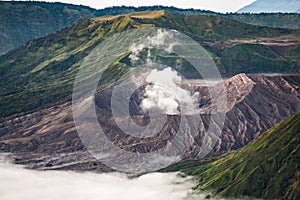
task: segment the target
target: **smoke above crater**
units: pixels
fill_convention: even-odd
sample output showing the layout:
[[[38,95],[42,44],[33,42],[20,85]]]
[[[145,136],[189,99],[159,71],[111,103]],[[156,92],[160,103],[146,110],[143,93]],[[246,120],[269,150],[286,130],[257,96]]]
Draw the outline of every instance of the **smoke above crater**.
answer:
[[[161,70],[153,69],[147,77],[145,82],[152,83],[145,87],[144,98],[141,103],[141,106],[144,112],[148,112],[152,114],[166,114],[171,115],[184,114],[190,115],[199,113],[198,103],[198,99],[199,93],[195,93],[193,94],[188,90],[181,87],[182,77],[174,70],[170,67]]]
[[[155,55],[152,55],[151,50],[154,49],[162,49],[167,52],[170,53],[172,52],[173,48],[177,43],[172,41],[173,36],[172,32],[161,29],[158,29],[156,35],[154,36],[148,36],[145,40],[140,43],[135,43],[130,46],[129,49],[132,52],[129,56],[132,65],[134,65],[138,63],[141,59],[141,54],[143,50],[147,49],[146,57],[145,61],[147,66],[152,66],[154,63],[155,59],[153,61],[153,57],[155,58]]]
[[[151,37],[149,36],[140,43],[135,43],[128,49],[132,52],[129,56],[132,65],[139,65],[152,69],[145,80],[148,84],[145,88],[144,98],[141,103],[142,112],[153,114],[163,114],[174,115],[183,114],[190,115],[199,113],[197,104],[198,100],[198,93],[193,94],[189,91],[181,87],[183,78],[173,67],[157,63],[158,59],[156,54],[151,51],[157,49],[163,50],[166,54],[172,53],[174,46],[179,44],[173,40],[174,36],[172,31],[167,31],[162,29],[158,29],[156,34]]]

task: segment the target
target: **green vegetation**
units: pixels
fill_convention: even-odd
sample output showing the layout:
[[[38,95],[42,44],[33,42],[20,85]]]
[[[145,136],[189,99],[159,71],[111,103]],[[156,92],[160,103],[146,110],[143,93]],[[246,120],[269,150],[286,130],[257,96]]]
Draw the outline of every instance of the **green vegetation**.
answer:
[[[102,22],[95,19],[83,19],[70,28],[65,29],[59,32],[51,34],[43,38],[32,40],[22,47],[8,53],[0,57],[0,75],[1,79],[0,86],[0,103],[1,117],[10,115],[16,113],[24,112],[52,105],[70,99],[77,70],[80,65],[92,49],[107,37],[119,31],[126,30],[130,25],[125,16],[108,22]],[[118,73],[124,73],[126,70],[111,65],[110,67],[118,70],[108,70],[103,78],[103,82],[107,83],[113,81],[112,76],[117,76]],[[114,65],[121,66],[117,61]]]
[[[68,4],[58,3],[32,2],[5,1],[1,1],[0,4],[0,55],[9,51],[19,46],[32,39],[44,36],[51,33],[72,25],[80,18],[90,18],[96,16],[96,10],[85,6],[77,6]]]
[[[210,52],[221,72],[225,76],[230,76],[239,73],[264,73],[268,72],[287,73],[296,73],[300,72],[300,61],[299,57],[300,53],[299,48],[292,48],[293,50],[283,55],[281,53],[282,49],[279,48],[278,52],[273,51],[270,47],[259,44],[247,44],[247,42],[235,45],[230,44],[230,40],[240,39],[253,40],[263,37],[264,38],[270,38],[293,35],[297,35],[299,38],[299,32],[296,30],[277,28],[263,27],[245,24],[219,16],[209,15],[197,15],[185,16],[173,14],[167,12],[164,16],[156,19],[136,19],[137,22],[150,24],[153,23],[156,27],[160,27],[177,30],[189,36],[197,41],[205,47]],[[229,41],[229,45],[225,45],[227,41]],[[193,77],[191,74],[189,77]]]
[[[198,180],[198,184],[194,189],[198,191],[205,190],[213,190],[217,196],[234,197],[239,198],[245,196],[251,196],[256,198],[273,199],[299,199],[300,195],[300,128],[299,124],[300,118],[300,111],[267,131],[256,139],[251,143],[240,150],[215,161],[204,164],[197,161],[187,161],[171,166],[169,170],[181,170],[184,175],[192,175]]]
[[[298,35],[293,30],[262,27],[244,24],[218,16],[208,15],[189,16],[177,15],[166,12],[158,11],[156,12],[138,13],[120,16],[86,19],[82,19],[72,26],[38,39],[31,40],[21,47],[4,55],[0,56],[0,111],[0,117],[4,117],[21,112],[26,112],[63,102],[71,98],[72,88],[78,68],[90,51],[108,37],[116,33],[133,28],[137,25],[141,27],[154,26],[175,29],[188,35],[204,46],[214,58],[222,74],[226,76],[241,72],[250,73],[267,72],[271,69],[278,73],[291,73],[300,71],[299,48],[294,46],[283,56],[279,55],[269,48],[262,45],[245,45],[228,46],[222,44],[234,39],[246,39],[260,37],[285,36],[291,34]],[[187,77],[195,78],[195,71],[188,62],[175,55],[171,55],[160,53],[158,58],[165,64],[175,66],[179,60],[182,66],[177,69]],[[112,82],[117,77],[128,70],[131,64],[128,60],[128,52],[118,59],[110,68],[118,71],[108,70],[106,78],[101,84]],[[214,44],[221,44],[221,46],[214,46]]]
[[[239,44],[230,47],[224,50],[221,57],[221,61],[224,65],[226,71],[230,74],[234,74],[244,72],[244,69],[247,69],[247,73],[254,73],[258,71],[268,73],[277,72],[281,72],[290,67],[293,64],[289,60],[282,58],[271,50],[269,47],[259,44]]]
[[[89,18],[108,15],[115,15],[126,14],[134,12],[149,11],[163,10],[180,15],[188,16],[191,15],[218,15],[239,21],[245,23],[264,26],[290,28],[300,28],[300,14],[241,14],[231,13],[227,14],[215,13],[211,11],[192,9],[181,9],[173,7],[156,6],[146,7],[128,7],[124,6],[118,7],[113,7],[97,10],[86,6],[82,6],[60,3],[54,3],[31,1],[20,2],[18,1],[2,1],[0,4],[0,45],[0,55],[20,46],[26,42],[32,39],[38,38],[72,25],[78,20],[82,18]]]
[[[225,14],[202,10],[192,9],[181,9],[173,7],[158,6],[144,7],[128,7],[124,6],[118,7],[111,7],[98,10],[85,6],[60,3],[54,3],[31,1],[0,1],[0,55],[20,46],[29,40],[44,36],[51,33],[72,25],[78,20],[82,18],[89,18],[110,15],[115,15],[126,14],[134,12],[148,11],[165,10],[169,12],[183,16],[198,15],[218,15],[246,23],[263,26],[290,28],[300,28],[300,14],[239,14],[233,13]]]
[[[289,55],[289,56],[292,60],[297,61],[299,62],[300,60],[300,53],[299,55],[300,49],[300,45],[295,45],[291,50],[288,55]]]
[[[153,23],[158,27],[162,27],[170,29],[174,29],[186,34],[199,42],[208,41],[222,41],[230,39],[245,38],[269,37],[273,37],[291,34],[295,31],[287,29],[263,27],[245,24],[232,20],[223,17],[211,15],[197,15],[185,16],[169,13],[168,12],[162,17],[158,18],[154,20],[150,19],[136,19],[136,21],[149,24]]]
[[[225,14],[224,17],[227,17],[244,23],[262,26],[274,27],[281,28],[299,28],[300,26],[300,14],[292,13],[268,13],[252,14],[248,14],[242,13],[244,14],[233,13],[229,13],[231,14]]]

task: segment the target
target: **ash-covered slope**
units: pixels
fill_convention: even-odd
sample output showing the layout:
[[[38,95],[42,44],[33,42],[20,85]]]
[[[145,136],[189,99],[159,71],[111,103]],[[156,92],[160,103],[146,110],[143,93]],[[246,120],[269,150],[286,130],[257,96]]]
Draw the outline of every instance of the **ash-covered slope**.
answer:
[[[251,197],[267,199],[299,199],[300,195],[299,180],[299,167],[300,127],[299,125],[300,115],[299,111],[267,131],[248,145],[240,150],[216,161],[207,164],[190,167],[182,170],[189,175],[194,175],[199,182],[195,189],[200,190],[205,190],[210,189],[214,190],[216,195],[238,198]]]
[[[227,115],[225,121],[225,126],[212,154],[216,154],[240,148],[247,144],[259,135],[283,119],[289,116],[300,109],[300,76],[279,76],[269,77],[261,75],[253,75],[239,74],[225,81],[224,82],[228,100],[228,106]],[[108,170],[97,162],[86,153],[85,148],[77,134],[73,119],[72,113],[71,102],[41,110],[30,114],[14,116],[4,119],[0,125],[0,148],[1,152],[23,153],[18,157],[18,162],[30,164],[30,167],[50,167],[73,169],[96,169],[103,171]],[[118,128],[111,114],[110,106],[111,102],[111,86],[105,89],[96,93],[95,100],[98,120],[102,127],[106,132],[107,137],[114,141],[114,144],[121,146],[129,151],[140,151],[144,152],[153,151],[162,146],[166,145],[169,139],[175,135],[179,125],[180,117],[176,115],[169,115],[165,124],[161,131],[155,137],[144,139],[138,139],[125,134]],[[193,85],[191,83],[193,90],[200,91],[199,105],[208,112],[200,115],[202,121],[199,126],[196,138],[189,151],[186,152],[186,156],[193,156],[198,155],[207,126],[210,122],[210,117],[209,108],[213,107],[206,95],[207,91],[206,87]],[[131,117],[136,123],[142,125],[147,124],[149,116],[139,112],[140,95],[136,95],[130,106],[133,115]],[[58,153],[64,153],[63,157],[58,156]],[[194,131],[190,126],[187,130]],[[225,103],[223,102],[218,102],[218,97],[215,103]],[[64,154],[72,153],[68,156]],[[92,162],[95,164],[87,164]]]
[[[253,140],[256,137],[285,118],[289,116],[300,109],[299,99],[300,99],[300,76],[276,76],[272,77],[259,75],[246,75],[238,75],[224,82],[229,89],[228,94],[229,101],[233,99],[230,103],[232,109],[227,114],[223,133],[220,140],[221,144],[218,148],[216,145],[216,151],[225,151],[229,149],[236,149],[241,147]],[[251,91],[249,91],[242,100],[239,96],[247,91],[246,84],[248,88],[252,86]],[[234,95],[237,100],[234,100]]]

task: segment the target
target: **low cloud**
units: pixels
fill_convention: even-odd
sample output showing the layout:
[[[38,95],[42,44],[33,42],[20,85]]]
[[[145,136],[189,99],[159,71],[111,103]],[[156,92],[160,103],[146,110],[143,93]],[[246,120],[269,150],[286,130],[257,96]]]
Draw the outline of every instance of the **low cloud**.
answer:
[[[129,179],[123,174],[118,173],[100,174],[89,172],[84,173],[63,171],[38,171],[25,169],[21,167],[10,164],[2,160],[0,163],[0,200],[7,200],[80,200],[153,200],[163,200],[170,199],[174,200],[199,199],[204,199],[204,195],[196,197],[190,194],[190,189],[194,185],[191,182],[177,176],[173,173],[169,174],[163,173],[153,173],[144,175],[138,178]]]

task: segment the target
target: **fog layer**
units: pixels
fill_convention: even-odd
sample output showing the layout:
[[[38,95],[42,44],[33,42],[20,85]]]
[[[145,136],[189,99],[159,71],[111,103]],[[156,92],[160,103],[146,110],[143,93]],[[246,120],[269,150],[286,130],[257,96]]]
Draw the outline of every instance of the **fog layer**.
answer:
[[[61,171],[41,171],[25,169],[19,166],[13,165],[5,161],[0,159],[0,200],[57,200],[111,200],[154,200],[166,200],[170,199],[174,200],[189,199],[204,199],[205,195],[201,195],[196,197],[190,194],[193,183],[177,176],[173,173],[169,174],[165,173],[155,173],[144,175],[138,178],[129,179],[123,174],[118,173],[104,174],[98,174],[90,172],[85,173]]]

